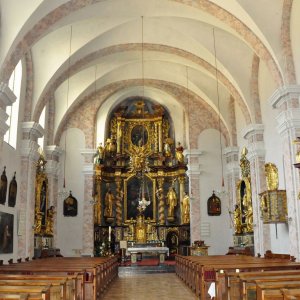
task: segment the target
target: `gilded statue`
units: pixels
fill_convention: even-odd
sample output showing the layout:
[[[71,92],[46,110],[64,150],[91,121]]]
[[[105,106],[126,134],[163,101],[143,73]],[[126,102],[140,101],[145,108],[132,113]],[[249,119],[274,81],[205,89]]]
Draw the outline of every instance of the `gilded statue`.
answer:
[[[113,210],[114,196],[110,188],[108,188],[108,190],[105,196],[105,203],[104,216],[107,218],[113,218]]]
[[[102,144],[101,142],[97,148],[97,151],[94,158],[94,164],[101,165],[99,164],[103,164],[105,151],[104,146],[103,148]]]
[[[245,146],[242,150],[241,154],[240,165],[242,176],[244,178],[249,177],[250,175],[250,163],[246,156],[248,153],[248,151],[246,147]]]
[[[250,202],[246,209],[245,214],[246,230],[246,232],[251,233],[249,232],[253,232],[253,211],[251,203]]]
[[[112,139],[108,138],[107,139],[105,143],[105,153],[110,154],[110,155],[116,151],[116,147],[114,141]]]
[[[242,233],[242,229],[241,210],[239,206],[239,204],[238,206],[236,203],[235,208],[233,213],[234,223],[235,234],[240,234]]]
[[[164,156],[167,157],[171,157],[172,155],[171,150],[171,146],[168,140],[166,140],[164,144]]]
[[[176,151],[175,154],[176,159],[179,164],[184,163],[184,159],[183,150],[184,150],[180,142],[179,143],[178,141],[177,146],[175,150]]]
[[[54,216],[55,213],[54,206],[52,206],[48,209],[47,213],[46,226],[45,233],[48,235],[53,235]]]
[[[182,223],[185,224],[189,224],[190,222],[190,199],[188,194],[186,192],[182,200]]]
[[[172,221],[173,219],[174,221],[174,212],[175,208],[177,205],[177,196],[175,191],[173,187],[174,186],[170,186],[167,195],[168,214],[168,220]]]
[[[35,218],[34,233],[36,234],[40,234],[42,229],[42,213],[40,211],[36,211]]]
[[[268,191],[273,190],[277,190],[279,185],[278,172],[278,170],[275,164],[271,163],[266,163],[265,166],[265,174],[266,178],[267,188]]]

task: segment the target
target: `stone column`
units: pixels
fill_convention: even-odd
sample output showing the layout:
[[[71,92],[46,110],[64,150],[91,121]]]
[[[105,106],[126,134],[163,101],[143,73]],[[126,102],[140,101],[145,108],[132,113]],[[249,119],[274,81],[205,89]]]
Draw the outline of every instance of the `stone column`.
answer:
[[[297,137],[300,137],[300,108],[294,108],[290,103],[295,103],[295,99],[299,103],[300,91],[300,86],[292,85],[294,86],[285,86],[280,88],[274,92],[269,101],[272,106],[279,109],[280,111],[276,119],[278,124],[277,129],[281,137],[282,141],[284,161],[285,182],[286,182],[287,199],[289,226],[289,233],[290,249],[289,253],[294,256],[299,260],[300,256],[300,211],[298,195],[300,186],[299,170],[292,165],[296,162],[296,154],[299,149],[299,145],[295,144],[294,141]]]
[[[266,190],[266,183],[264,167],[265,163],[265,152],[263,135],[264,131],[264,128],[262,124],[251,124],[243,130],[243,134],[244,138],[248,141],[248,153],[247,157],[250,163],[251,185],[252,199],[253,215],[254,225],[253,223],[255,253],[264,254],[266,250],[271,249],[270,237],[270,233],[269,226],[264,224],[260,217],[261,216],[260,209],[260,202],[259,193],[260,193]]]
[[[44,133],[43,128],[38,123],[32,122],[23,122],[22,125],[23,138],[21,148],[21,170],[19,194],[18,211],[19,226],[18,227],[18,256],[22,258],[27,257],[32,257],[34,253],[34,223],[35,201],[35,188],[36,166],[39,156],[39,151],[38,153],[39,146],[37,142],[38,138],[42,137]]]
[[[14,94],[6,84],[2,82],[1,84],[0,82],[0,167],[2,164],[2,159],[3,155],[2,154],[3,148],[3,144],[4,136],[9,127],[6,123],[6,121],[8,118],[8,116],[6,112],[6,107],[12,105],[16,99],[16,97]]]
[[[94,255],[94,218],[93,195],[93,159],[96,149],[85,149],[80,152],[84,156],[85,160],[83,172],[84,174],[84,194],[83,217],[83,239],[82,246],[83,244],[82,252],[83,254]]]
[[[55,211],[53,223],[53,231],[54,247],[56,247],[57,243],[57,219],[58,209],[57,211],[58,203],[57,204],[58,196],[58,176],[60,168],[59,158],[62,151],[59,147],[55,145],[50,145],[52,146],[46,146],[44,150],[45,152],[47,164],[46,165],[46,170],[48,181],[49,204],[49,208],[51,206],[55,206]]]
[[[190,150],[185,150],[184,153],[188,160],[188,169],[187,174],[189,178],[189,184],[190,206],[190,218],[191,240],[191,244],[196,240],[201,240],[200,233],[201,224],[200,215],[200,168],[199,159],[202,152],[197,149],[192,149]]]
[[[224,178],[226,190],[228,194],[227,193],[228,201],[228,210],[233,212],[234,206],[236,203],[236,189],[237,183],[240,178],[239,154],[239,148],[237,147],[228,147],[224,149],[225,167],[225,178]],[[233,225],[232,222],[231,220],[231,225]]]

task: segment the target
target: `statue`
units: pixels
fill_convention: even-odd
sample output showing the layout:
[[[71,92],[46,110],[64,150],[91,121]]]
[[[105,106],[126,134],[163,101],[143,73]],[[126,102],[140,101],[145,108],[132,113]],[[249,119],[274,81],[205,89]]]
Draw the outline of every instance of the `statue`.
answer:
[[[278,170],[275,164],[271,163],[266,163],[265,166],[265,174],[266,178],[267,188],[268,191],[273,190],[277,190],[279,185],[278,174]]]
[[[164,156],[167,157],[171,157],[172,153],[171,152],[171,146],[168,140],[166,140],[164,146]]]
[[[187,193],[186,192],[182,200],[182,223],[185,224],[189,224],[190,222],[190,199]]]
[[[239,205],[238,206],[236,203],[235,208],[233,213],[234,221],[235,234],[241,234],[242,232],[242,228],[241,215],[241,211]]]
[[[101,142],[97,148],[97,151],[95,155],[94,162],[94,164],[101,165],[99,164],[103,164],[104,159],[104,155],[105,151],[103,145],[102,147],[102,143]]]
[[[246,178],[250,176],[250,163],[246,156],[247,156],[248,152],[247,148],[245,146],[242,150],[241,154],[240,165],[242,176],[244,178]]]
[[[180,142],[178,142],[177,145],[176,150],[175,148],[176,152],[175,154],[176,160],[177,160],[179,164],[184,163],[183,147],[182,147]]]
[[[48,235],[53,235],[53,226],[54,220],[53,220],[55,212],[54,207],[55,206],[52,206],[48,209],[47,213],[46,226],[45,233]]]
[[[251,203],[249,203],[245,212],[246,231],[246,232],[250,233],[253,232],[253,211]]]
[[[115,144],[113,140],[109,138],[108,137],[105,143],[105,153],[109,154],[110,156],[115,152],[116,148]]]
[[[129,222],[129,233],[130,239],[128,240],[135,240],[135,222],[136,222],[132,217]]]
[[[113,211],[114,195],[112,193],[110,188],[108,188],[108,190],[105,196],[105,203],[104,216],[107,218],[113,218]]]
[[[170,186],[167,195],[167,205],[169,206],[168,209],[168,220],[172,222],[172,220],[173,222],[175,217],[174,215],[174,211],[177,204],[177,196],[175,191],[173,187],[174,186]]]
[[[34,232],[35,234],[39,234],[41,233],[42,225],[42,213],[40,211],[36,211],[35,220],[34,228]]]

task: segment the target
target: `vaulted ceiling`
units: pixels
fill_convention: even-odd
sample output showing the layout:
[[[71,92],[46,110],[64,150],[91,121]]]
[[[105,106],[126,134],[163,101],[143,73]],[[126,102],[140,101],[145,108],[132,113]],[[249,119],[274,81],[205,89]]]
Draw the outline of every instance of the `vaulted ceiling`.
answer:
[[[300,66],[291,66],[292,54],[300,54],[300,47],[296,31],[300,18],[300,1],[284,0],[262,0],[258,1],[244,0],[109,0],[33,0],[29,1],[1,0],[1,81],[7,81],[16,63],[23,57],[26,63],[27,80],[26,99],[29,110],[24,118],[37,121],[45,105],[49,104],[55,111],[53,130],[55,136],[64,119],[73,112],[75,108],[100,95],[106,95],[97,108],[105,103],[111,108],[127,97],[144,96],[161,103],[166,103],[171,110],[187,110],[186,102],[181,98],[190,96],[221,118],[225,128],[232,131],[230,105],[233,101],[245,124],[257,121],[257,107],[254,103],[259,95],[253,95],[253,86],[256,82],[256,93],[260,92],[267,97],[284,82],[285,66],[290,66],[289,84],[293,84]]]

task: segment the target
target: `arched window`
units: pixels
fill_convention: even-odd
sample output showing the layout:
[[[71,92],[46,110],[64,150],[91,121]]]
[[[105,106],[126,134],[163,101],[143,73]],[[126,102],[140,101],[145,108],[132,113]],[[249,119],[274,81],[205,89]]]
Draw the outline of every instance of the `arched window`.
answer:
[[[45,116],[46,106],[45,106],[40,116],[39,120],[39,124],[44,128],[45,128]],[[44,149],[44,136],[40,138],[38,138],[38,144],[40,147],[40,148]]]
[[[18,123],[19,105],[21,87],[22,73],[22,66],[21,61],[19,61],[10,78],[9,83],[9,87],[14,93],[17,98],[13,105],[6,108],[6,112],[9,116],[6,123],[9,127],[9,128],[4,137],[4,141],[6,142],[14,148],[16,148],[17,138]]]

